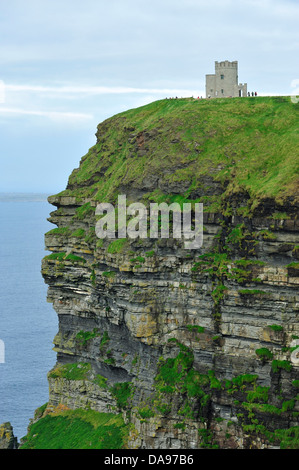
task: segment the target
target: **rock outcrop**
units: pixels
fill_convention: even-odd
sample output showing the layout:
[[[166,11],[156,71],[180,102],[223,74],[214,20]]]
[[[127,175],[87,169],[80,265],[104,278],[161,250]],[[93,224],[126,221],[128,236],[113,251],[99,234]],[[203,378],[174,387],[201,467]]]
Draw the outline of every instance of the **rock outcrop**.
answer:
[[[10,422],[7,422],[0,425],[0,449],[16,449],[18,448],[18,444],[17,439],[14,435],[13,431],[13,427],[12,427]]]
[[[98,126],[97,142],[70,177],[67,190],[48,199],[56,208],[49,220],[58,226],[46,234],[46,248],[52,252],[42,261],[42,274],[48,286],[48,299],[58,314],[59,330],[54,340],[58,363],[49,374],[49,400],[47,412],[61,404],[69,408],[89,408],[101,412],[122,412],[130,430],[128,448],[194,449],[201,447],[236,448],[298,447],[298,352],[299,338],[298,311],[298,195],[293,174],[283,184],[279,176],[283,166],[279,163],[275,171],[272,163],[285,144],[288,156],[297,151],[295,140],[284,133],[278,117],[282,112],[289,116],[289,132],[299,109],[288,100],[257,99],[201,101],[167,100],[116,116]],[[183,240],[173,238],[143,239],[117,238],[101,240],[95,234],[97,219],[95,212],[98,202],[117,203],[117,194],[126,194],[128,202],[204,202],[203,246],[196,250],[185,250]],[[216,110],[219,118],[212,119]]]

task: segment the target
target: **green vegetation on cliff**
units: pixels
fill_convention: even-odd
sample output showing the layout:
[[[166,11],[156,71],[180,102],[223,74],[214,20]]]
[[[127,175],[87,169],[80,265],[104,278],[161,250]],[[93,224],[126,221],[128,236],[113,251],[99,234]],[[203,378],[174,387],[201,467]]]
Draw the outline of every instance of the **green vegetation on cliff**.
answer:
[[[79,168],[74,170],[69,179],[68,188],[58,196],[69,195],[92,198],[98,201],[113,201],[121,191],[132,196],[139,190],[142,194],[142,199],[152,201],[183,202],[189,200],[196,200],[219,208],[219,194],[225,197],[241,193],[246,194],[250,202],[249,207],[254,209],[263,198],[273,198],[282,205],[288,200],[296,200],[296,186],[298,182],[298,119],[299,105],[292,103],[289,97],[258,97],[258,98],[199,100],[189,99],[161,100],[142,107],[121,113],[98,125],[97,142],[81,160]],[[81,210],[91,209],[87,202]],[[159,179],[159,190],[156,184]]]
[[[120,449],[124,447],[127,434],[127,430],[121,415],[109,413],[101,413],[91,410],[75,409],[77,410],[64,410],[56,412],[52,414],[48,414],[37,421],[30,426],[29,431],[20,447],[22,449]]]

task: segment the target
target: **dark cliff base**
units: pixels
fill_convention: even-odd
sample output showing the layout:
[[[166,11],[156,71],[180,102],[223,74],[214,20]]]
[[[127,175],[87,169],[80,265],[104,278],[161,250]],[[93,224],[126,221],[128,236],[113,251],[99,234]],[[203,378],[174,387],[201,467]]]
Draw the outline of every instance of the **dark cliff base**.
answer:
[[[46,246],[52,253],[42,261],[42,275],[49,286],[48,297],[58,314],[59,330],[54,340],[58,364],[49,373],[49,403],[39,411],[23,446],[29,448],[64,445],[52,440],[50,429],[66,429],[75,436],[81,436],[81,425],[89,423],[89,448],[180,449],[212,448],[227,449],[298,448],[298,348],[299,342],[298,311],[298,106],[285,97],[209,100],[163,100],[113,117],[98,126],[96,144],[81,161],[80,167],[71,174],[65,191],[48,199],[56,208],[49,220],[58,226],[46,235]],[[203,246],[196,250],[187,250],[180,239],[130,239],[100,240],[95,233],[96,221],[95,208],[100,201],[116,204],[119,194],[126,194],[127,203],[142,202],[148,207],[151,202],[204,203]],[[64,443],[71,447],[85,446],[85,440],[75,438]]]

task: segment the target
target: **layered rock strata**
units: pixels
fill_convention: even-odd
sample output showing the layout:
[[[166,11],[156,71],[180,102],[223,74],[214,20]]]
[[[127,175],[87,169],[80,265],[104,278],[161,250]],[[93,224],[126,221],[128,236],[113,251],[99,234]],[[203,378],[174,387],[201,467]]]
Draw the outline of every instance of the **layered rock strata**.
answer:
[[[73,172],[66,191],[48,199],[56,208],[49,220],[58,227],[45,235],[46,248],[53,253],[42,260],[42,274],[48,286],[48,299],[58,314],[59,328],[54,341],[58,364],[49,373],[49,396],[48,411],[61,404],[71,408],[90,408],[100,412],[122,412],[130,430],[128,448],[145,448],[190,449],[202,447],[237,448],[277,448],[284,442],[294,442],[298,435],[298,352],[299,338],[298,311],[298,202],[291,196],[278,203],[275,197],[262,198],[250,214],[243,209],[253,205],[247,192],[225,193],[229,182],[217,180],[217,167],[201,182],[202,197],[219,199],[218,208],[213,204],[205,208],[203,246],[196,250],[186,250],[181,239],[98,239],[95,233],[97,204],[101,201],[94,190],[98,181],[108,179],[109,169],[104,148],[109,149],[113,125],[120,126],[117,119],[99,125],[97,135],[98,169],[90,173],[83,183],[79,176],[89,158],[83,157],[79,170]],[[167,195],[183,195],[189,183],[185,180],[169,183],[167,165],[164,173],[158,175],[152,170],[128,184],[121,179],[116,185],[119,194],[127,194],[128,199],[148,203],[152,199],[145,197],[156,189]],[[160,127],[134,132],[123,116],[121,120],[123,142],[118,137],[118,146],[128,146],[126,158],[140,158],[147,154],[149,144],[159,139]],[[162,139],[166,148],[174,143],[172,134]],[[189,199],[196,200],[198,189],[189,194]],[[110,203],[117,200],[111,196]]]

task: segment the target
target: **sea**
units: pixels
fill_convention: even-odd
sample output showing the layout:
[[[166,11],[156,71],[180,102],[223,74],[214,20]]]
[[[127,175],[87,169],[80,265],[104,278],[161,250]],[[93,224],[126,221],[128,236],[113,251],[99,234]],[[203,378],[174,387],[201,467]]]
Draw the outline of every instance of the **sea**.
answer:
[[[58,330],[58,318],[51,304],[47,302],[47,287],[41,275],[41,259],[49,253],[45,249],[44,234],[55,226],[46,220],[54,209],[47,201],[47,195],[41,194],[0,194],[0,424],[9,421],[13,427],[13,431],[19,442],[22,437],[26,435],[28,427],[36,409],[47,402],[49,397],[47,373],[56,364],[56,354],[53,350],[53,340]]]

